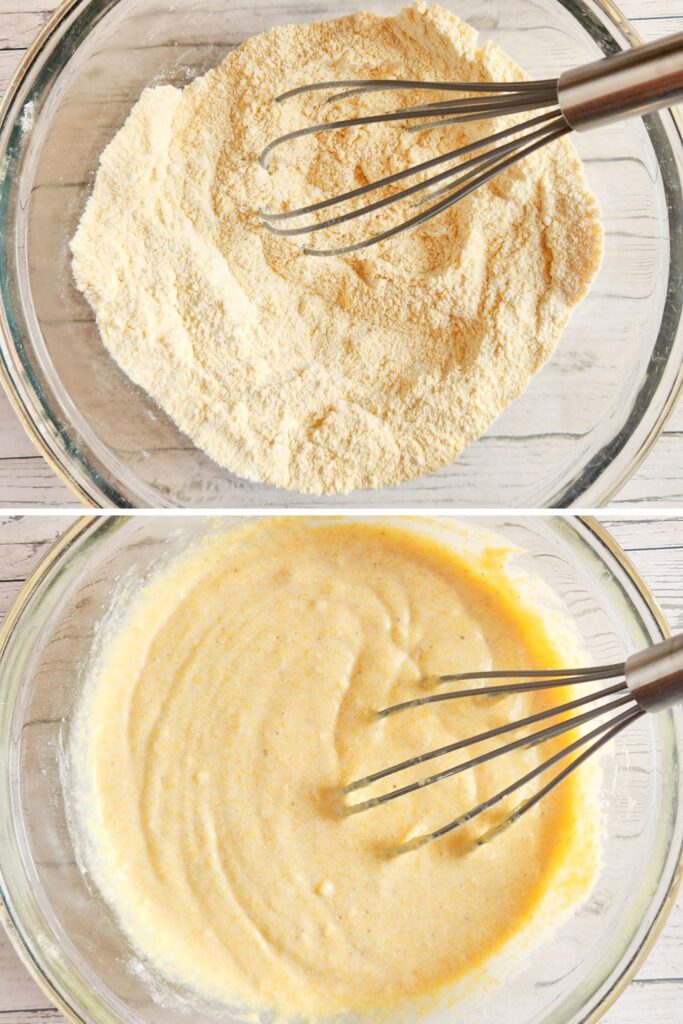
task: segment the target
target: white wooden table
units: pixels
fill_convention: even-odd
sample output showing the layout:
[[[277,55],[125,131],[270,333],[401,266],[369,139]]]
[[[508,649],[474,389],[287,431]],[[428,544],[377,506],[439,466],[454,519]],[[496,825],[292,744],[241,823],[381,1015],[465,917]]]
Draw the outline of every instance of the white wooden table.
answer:
[[[635,980],[603,1019],[606,1024],[683,1024],[683,892],[651,954]],[[683,516],[676,519],[647,520],[643,519],[602,519],[608,528],[627,551],[650,586],[674,630],[683,630]],[[18,516],[0,520],[0,622],[6,613],[22,582],[48,546],[69,523],[68,517]],[[0,928],[0,1024],[43,1024],[49,1020],[62,1019],[28,975],[18,960]]]
[[[0,507],[24,508],[38,505],[42,507],[77,507],[78,501],[54,473],[26,436],[4,396],[0,391]],[[611,507],[635,503],[663,507],[683,506],[683,401],[681,401],[663,434],[645,462],[614,500]],[[56,4],[56,0],[0,0],[0,96],[23,51]],[[683,0],[621,0],[620,6],[645,40],[683,29]]]

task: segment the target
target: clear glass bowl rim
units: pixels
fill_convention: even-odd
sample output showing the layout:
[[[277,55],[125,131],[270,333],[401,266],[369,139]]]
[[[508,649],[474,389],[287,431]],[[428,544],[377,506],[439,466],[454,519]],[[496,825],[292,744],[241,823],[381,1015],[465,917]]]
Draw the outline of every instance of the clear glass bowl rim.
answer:
[[[30,398],[38,392],[21,356],[23,340],[13,328],[8,312],[7,294],[0,305],[0,379],[11,405],[32,442],[53,471],[81,502],[88,507],[131,507],[130,502],[105,480],[87,458],[83,459],[43,401],[36,407]],[[683,361],[680,362],[660,409],[636,452],[611,480],[603,480],[604,470],[595,467],[597,455],[579,470],[552,507],[570,507],[575,504],[601,508],[620,490],[649,454],[659,437],[683,390]],[[118,4],[119,0],[63,0],[39,32],[16,68],[0,106],[0,139],[13,128],[10,120],[17,97],[26,79],[36,76],[35,63],[51,40],[67,22],[88,15],[88,27]],[[585,8],[586,17],[594,7],[632,47],[642,43],[640,36],[613,0],[558,0],[573,13],[573,8]],[[676,108],[662,112],[673,124],[679,159],[683,162],[683,117]],[[618,454],[622,447],[617,443],[630,435],[628,421],[607,446]],[[672,327],[665,315],[659,328],[659,338],[665,330],[672,340],[680,329],[679,318]],[[589,489],[594,492],[589,503],[576,500]],[[7,281],[1,280],[0,295],[7,290]],[[22,367],[13,365],[12,354],[16,356]],[[683,193],[683,181],[678,177],[678,190]],[[0,181],[0,202],[4,198]]]
[[[618,998],[633,978],[655,944],[677,897],[683,878],[683,830],[679,829],[678,846],[674,848],[677,821],[671,823],[671,846],[674,866],[668,886],[662,894],[649,928],[644,934],[640,943],[634,950],[627,948],[612,983],[588,1015],[581,1018],[581,1024],[595,1024]],[[22,586],[0,629],[0,672],[6,648],[35,592],[69,554],[69,550],[90,530],[104,529],[106,535],[110,527],[122,524],[128,517],[124,515],[104,516],[82,515],[71,524],[51,546]],[[604,526],[592,516],[575,515],[558,517],[571,525],[579,538],[609,568],[610,559],[626,580],[631,592],[642,604],[653,625],[664,640],[671,635],[667,622],[648,586],[632,562]],[[72,1024],[86,1024],[85,1020],[68,1001],[69,989],[61,984],[62,979],[53,977],[42,969],[32,950],[32,936],[23,931],[12,910],[12,900],[0,858],[0,921],[21,961],[41,989]],[[683,730],[681,716],[677,715],[676,734],[683,753]],[[683,797],[683,776],[679,776],[678,793]],[[679,818],[683,813],[683,807],[679,807]]]

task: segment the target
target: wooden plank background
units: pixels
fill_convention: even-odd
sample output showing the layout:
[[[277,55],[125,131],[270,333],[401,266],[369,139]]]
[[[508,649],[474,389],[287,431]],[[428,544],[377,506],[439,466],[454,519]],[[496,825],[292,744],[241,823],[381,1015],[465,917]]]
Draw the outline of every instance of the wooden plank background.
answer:
[[[78,507],[78,501],[54,473],[26,436],[4,395],[0,392],[0,507],[19,508],[39,505],[43,507]],[[613,507],[637,502],[643,505],[667,507],[683,506],[683,400],[668,423],[667,428],[644,463],[613,501]],[[55,5],[55,0],[0,0],[0,96],[4,92],[10,76],[25,48]],[[646,41],[665,34],[683,30],[683,0],[622,0],[621,7]]]
[[[635,980],[604,1018],[605,1024],[683,1024],[683,892],[654,949]],[[629,554],[652,590],[673,629],[683,631],[683,516],[677,518],[602,520]],[[22,582],[44,552],[70,522],[69,517],[32,515],[0,518],[0,621],[2,621]],[[61,1018],[23,968],[0,928],[0,1024],[43,1024]]]

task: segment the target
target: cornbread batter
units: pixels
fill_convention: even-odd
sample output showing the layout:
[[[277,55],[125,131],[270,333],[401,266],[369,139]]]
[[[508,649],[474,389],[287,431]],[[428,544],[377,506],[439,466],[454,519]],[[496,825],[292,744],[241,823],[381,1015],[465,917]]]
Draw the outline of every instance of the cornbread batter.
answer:
[[[387,854],[397,843],[445,823],[537,764],[542,752],[528,748],[377,809],[345,817],[338,810],[339,787],[369,772],[545,706],[548,697],[535,694],[444,703],[378,720],[374,711],[424,692],[423,678],[444,671],[562,663],[546,614],[528,607],[504,567],[509,551],[490,548],[463,556],[409,527],[300,519],[261,521],[204,539],[146,584],[102,642],[77,719],[71,750],[74,804],[88,868],[136,947],[160,971],[208,996],[250,1007],[313,1017],[340,1010],[365,1011],[442,995],[513,940],[534,938],[587,893],[596,865],[595,816],[585,814],[586,776],[578,772],[512,828],[478,849],[471,842],[513,805],[509,804],[437,843],[397,856]]]
[[[518,81],[526,76],[495,44],[478,45],[476,32],[442,7],[421,2],[392,18],[362,13],[332,21],[284,26],[251,38],[184,90],[163,86],[147,88],[102,156],[93,191],[72,242],[74,279],[95,311],[101,338],[123,370],[152,396],[190,438],[217,462],[243,477],[309,493],[338,493],[399,483],[447,465],[519,395],[552,352],[575,304],[584,296],[601,260],[602,234],[597,206],[570,141],[561,140],[527,158],[457,205],[422,226],[375,247],[336,259],[305,256],[297,241],[267,232],[257,211],[290,209],[330,198],[516,124],[510,117],[411,133],[395,122],[311,136],[275,150],[266,172],[257,161],[265,146],[280,135],[326,119],[357,116],[442,98],[443,93],[358,96],[326,109],[319,92],[276,104],[276,95],[305,83],[348,78],[403,78],[427,81]],[[355,241],[413,216],[412,199],[349,223],[342,238],[315,235],[317,246]]]

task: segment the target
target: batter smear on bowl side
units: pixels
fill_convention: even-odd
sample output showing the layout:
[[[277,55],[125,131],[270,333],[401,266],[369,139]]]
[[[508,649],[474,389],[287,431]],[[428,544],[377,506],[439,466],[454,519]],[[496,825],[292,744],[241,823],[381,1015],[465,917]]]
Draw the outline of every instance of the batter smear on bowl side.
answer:
[[[493,43],[477,48],[477,32],[441,7],[420,2],[387,19],[363,12],[333,21],[281,27],[248,39],[218,66],[183,90],[165,86],[146,89],[102,157],[94,188],[71,245],[75,280],[95,311],[102,340],[123,370],[149,393],[191,439],[217,462],[242,477],[316,495],[398,484],[447,465],[521,392],[552,352],[574,306],[584,296],[601,260],[602,234],[598,209],[572,144],[563,139],[527,158],[454,207],[415,230],[360,253],[324,259],[304,255],[295,241],[267,233],[257,210],[299,207],[357,187],[516,123],[513,117],[409,133],[400,125],[373,125],[307,137],[274,152],[267,172],[257,157],[270,140],[320,119],[322,96],[310,93],[278,105],[273,99],[282,91],[313,81],[365,77],[455,81],[520,80],[527,76]],[[344,101],[344,117],[386,110],[386,96],[367,94]],[[374,216],[373,231],[396,222],[396,210],[390,207]],[[362,217],[347,229],[346,242],[369,232]],[[425,102],[425,94],[404,93],[400,103]]]
[[[500,953],[522,955],[553,931],[589,892],[600,855],[594,765],[581,769],[497,838],[477,848],[473,842],[537,788],[532,784],[440,841],[407,854],[390,855],[398,844],[446,822],[525,774],[566,743],[566,737],[515,751],[371,811],[344,817],[339,808],[340,788],[360,775],[569,700],[569,688],[445,703],[381,719],[376,710],[425,693],[425,678],[443,671],[576,664],[582,659],[571,630],[507,569],[511,551],[495,540],[470,550],[459,532],[436,538],[421,528],[300,518],[265,520],[203,538],[108,612],[71,735],[71,784],[67,789],[86,867],[134,945],[153,970],[216,1000],[303,1019],[454,999],[457,984],[480,979]],[[458,762],[452,754],[431,761],[435,771]],[[506,976],[499,959],[492,977],[499,982]]]

